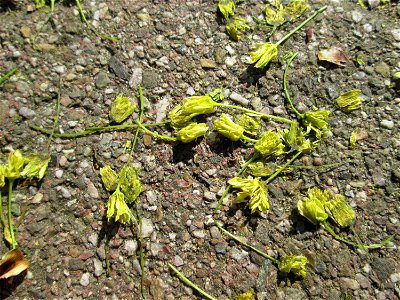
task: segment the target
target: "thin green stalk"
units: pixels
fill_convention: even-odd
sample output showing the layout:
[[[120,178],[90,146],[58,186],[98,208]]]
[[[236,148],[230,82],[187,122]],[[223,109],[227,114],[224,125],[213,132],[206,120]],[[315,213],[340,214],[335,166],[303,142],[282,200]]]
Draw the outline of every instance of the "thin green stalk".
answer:
[[[248,141],[253,143],[257,143],[259,141],[255,139],[253,139],[244,135],[240,138],[246,141]]]
[[[2,84],[11,76],[17,71],[17,68],[13,68],[4,75],[0,77],[0,85]]]
[[[156,132],[151,131],[144,126],[139,122],[137,122],[137,125],[147,133],[148,133],[154,137],[157,138],[164,140],[171,141],[177,141],[177,138],[169,136],[163,135],[161,135]]]
[[[183,274],[172,265],[169,263],[167,263],[169,267],[184,283],[195,290],[207,299],[212,300],[217,300],[217,298],[215,298],[210,295],[206,292],[196,285],[191,281]]]
[[[259,154],[257,152],[252,155],[252,156],[242,167],[237,173],[235,176],[239,176],[247,169],[248,165],[252,162],[257,158],[258,158]],[[213,213],[216,213],[222,204],[222,203],[224,199],[228,193],[232,185],[228,184],[223,193],[218,201]]]
[[[110,40],[108,41],[114,42],[118,42],[119,40],[119,39],[112,37],[106,35],[102,33],[97,31],[88,21],[84,12],[81,5],[80,0],[75,0],[79,13],[83,22],[97,35],[103,39]]]
[[[325,5],[317,10],[310,16],[304,21],[299,25],[291,31],[289,33],[276,43],[274,44],[277,46],[283,43],[299,30],[303,27],[320,13],[327,9],[327,5]]]
[[[12,218],[12,189],[14,181],[14,179],[9,179],[8,184],[8,220],[9,230],[11,235],[12,243],[11,245],[12,249],[15,249],[17,245],[14,230]]]
[[[333,237],[338,240],[342,242],[352,246],[356,248],[367,249],[376,249],[381,248],[388,244],[388,243],[392,241],[393,237],[393,236],[388,237],[387,239],[382,242],[378,244],[372,244],[368,245],[357,243],[350,241],[347,240],[343,238],[334,232],[333,228],[330,227],[326,221],[323,221],[322,224]]]
[[[106,269],[106,273],[107,277],[111,277],[112,275],[111,267],[110,264],[108,256],[109,256],[109,241],[108,236],[106,233],[106,238],[105,245],[104,250],[105,248],[105,255]]]
[[[276,116],[262,113],[242,107],[234,105],[227,104],[221,103],[216,103],[216,105],[214,106],[240,110],[246,112],[259,117],[276,120],[281,122],[290,124],[294,122],[293,121],[286,118]]]
[[[303,118],[303,114],[302,114],[295,108],[288,92],[287,85],[287,73],[291,63],[298,53],[294,53],[288,60],[285,68],[283,80],[283,87],[285,96],[291,107],[292,111],[296,114],[298,118]]]
[[[55,137],[62,138],[74,138],[88,135],[93,134],[100,131],[123,130],[126,129],[136,128],[139,126],[136,124],[122,124],[120,125],[115,125],[97,126],[89,127],[83,131],[78,132],[74,133],[53,133],[54,138]],[[52,130],[45,129],[41,127],[31,124],[30,123],[29,127],[34,130],[45,134],[50,135],[52,134]],[[141,124],[142,127],[151,127],[163,125],[169,123],[169,121],[165,121],[163,122],[151,123],[145,124]]]
[[[251,249],[252,250],[265,258],[266,258],[277,264],[279,264],[279,260],[254,247],[244,242],[239,238],[223,228],[219,222],[214,219],[214,222],[217,227],[224,233],[239,243]]]
[[[272,181],[284,170],[302,153],[303,152],[299,151],[289,160],[282,166],[273,173],[265,182],[266,185]]]

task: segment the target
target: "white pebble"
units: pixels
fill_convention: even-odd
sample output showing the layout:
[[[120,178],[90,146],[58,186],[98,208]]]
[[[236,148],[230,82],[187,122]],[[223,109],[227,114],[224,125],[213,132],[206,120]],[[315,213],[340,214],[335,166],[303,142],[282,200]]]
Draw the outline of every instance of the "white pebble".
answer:
[[[90,274],[88,273],[84,273],[81,278],[80,281],[80,283],[82,286],[86,286],[85,287],[89,285],[90,281],[89,282]]]
[[[389,129],[393,129],[394,125],[394,122],[391,120],[382,120],[380,124],[383,128]]]

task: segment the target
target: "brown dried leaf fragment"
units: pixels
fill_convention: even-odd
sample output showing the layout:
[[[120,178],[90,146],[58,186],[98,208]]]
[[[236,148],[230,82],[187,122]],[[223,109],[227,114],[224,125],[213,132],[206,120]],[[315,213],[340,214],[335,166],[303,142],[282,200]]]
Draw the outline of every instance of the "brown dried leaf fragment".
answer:
[[[348,61],[349,63],[349,59],[345,53],[341,48],[335,46],[331,47],[332,48],[322,50],[318,52],[318,59],[321,61],[327,61],[334,64],[341,66],[344,66]]]
[[[0,261],[0,279],[4,279],[18,275],[29,267],[29,263],[27,259],[26,260],[20,250],[17,248],[12,250],[11,250],[4,254],[1,260]]]

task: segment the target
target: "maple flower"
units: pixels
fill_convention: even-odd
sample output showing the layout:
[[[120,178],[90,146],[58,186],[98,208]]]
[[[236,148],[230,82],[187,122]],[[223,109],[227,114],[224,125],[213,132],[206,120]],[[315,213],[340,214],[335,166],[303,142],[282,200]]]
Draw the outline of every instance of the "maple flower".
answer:
[[[267,191],[263,184],[259,183],[259,178],[251,179],[245,179],[237,177],[234,177],[227,182],[234,188],[240,189],[242,191],[237,193],[237,197],[234,201],[237,203],[244,202],[248,202],[248,205],[252,213],[257,212],[263,212],[269,208],[269,205]]]
[[[309,189],[307,193],[308,193],[308,197],[304,197],[303,199],[298,201],[297,207],[301,215],[303,216],[315,225],[326,220],[329,217],[325,210],[324,204],[329,200],[329,195],[327,191],[322,191],[315,187],[316,188]]]
[[[306,268],[307,258],[304,256],[281,256],[279,260],[278,266],[280,271],[283,272],[287,273],[291,272],[296,276],[304,278],[306,275]]]
[[[184,143],[187,143],[192,141],[202,136],[208,131],[208,126],[207,128],[206,123],[196,123],[194,122],[184,127],[176,132],[175,131],[175,136]]]

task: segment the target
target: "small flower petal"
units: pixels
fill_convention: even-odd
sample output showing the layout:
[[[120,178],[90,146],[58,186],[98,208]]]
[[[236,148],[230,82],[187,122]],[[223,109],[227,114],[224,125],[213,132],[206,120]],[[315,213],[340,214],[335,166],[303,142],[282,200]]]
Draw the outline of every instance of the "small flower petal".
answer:
[[[175,133],[175,136],[184,143],[187,143],[192,141],[202,136],[207,132],[208,128],[205,123],[192,123],[179,130]]]
[[[219,119],[215,120],[214,123],[216,130],[221,134],[233,141],[237,141],[238,140],[243,136],[244,128],[241,126],[233,122],[226,114],[222,114]]]
[[[266,43],[255,46],[255,51],[254,51],[250,53],[250,57],[251,59],[250,64],[255,64],[254,67],[257,68],[262,68],[266,67],[269,63],[271,61],[278,55],[278,46],[275,44],[268,42],[266,42]]]
[[[307,258],[304,256],[282,256],[279,260],[278,266],[280,271],[283,272],[287,273],[291,272],[296,276],[304,278],[306,275],[306,270]]]
[[[110,119],[116,123],[120,123],[127,119],[134,111],[135,107],[136,107],[130,100],[130,99],[122,94],[119,94],[112,103],[111,111],[109,115]]]
[[[282,154],[283,152],[284,146],[281,139],[280,140],[279,134],[270,130],[267,130],[261,135],[259,140],[255,143],[254,147],[263,157],[272,156],[278,156]]]
[[[100,167],[100,172],[101,178],[105,187],[107,191],[114,191],[117,185],[118,181],[118,174],[112,169],[110,165],[106,165],[105,167],[101,168]]]

